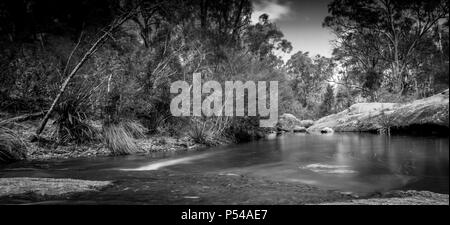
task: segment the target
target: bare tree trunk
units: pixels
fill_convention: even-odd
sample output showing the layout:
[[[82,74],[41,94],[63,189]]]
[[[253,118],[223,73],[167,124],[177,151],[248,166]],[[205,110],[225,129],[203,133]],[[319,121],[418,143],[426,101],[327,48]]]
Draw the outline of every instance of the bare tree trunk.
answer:
[[[200,15],[201,27],[203,31],[206,27],[207,14],[208,10],[207,8],[208,6],[207,0],[201,0],[200,5]]]
[[[123,17],[117,20],[112,23],[107,31],[105,31],[103,35],[99,37],[99,38],[84,55],[82,59],[78,63],[73,70],[72,70],[63,83],[58,93],[49,109],[42,120],[39,127],[36,131],[36,134],[38,137],[45,127],[49,119],[51,114],[54,110],[54,109],[65,90],[70,81],[75,75],[78,71],[83,65],[97,49],[99,45],[103,43],[108,37],[113,30],[118,27],[128,19],[131,14],[131,11],[127,16],[123,16]]]

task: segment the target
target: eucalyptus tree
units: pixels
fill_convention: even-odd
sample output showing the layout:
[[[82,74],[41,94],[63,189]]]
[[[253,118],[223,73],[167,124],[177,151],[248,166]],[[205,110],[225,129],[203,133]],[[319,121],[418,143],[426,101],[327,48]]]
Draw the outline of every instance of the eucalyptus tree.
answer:
[[[313,58],[309,57],[309,52],[305,52],[299,51],[291,56],[291,57],[286,63],[285,68],[290,77],[292,88],[302,106],[311,108],[320,102],[320,96],[325,86],[327,80],[331,78],[333,75],[335,65],[332,59],[318,55]]]
[[[443,0],[424,1],[416,0],[411,1],[397,0],[365,0],[361,1],[339,0],[335,0],[329,6],[329,11],[331,15],[326,18],[324,22],[324,26],[329,27],[343,43],[343,48],[348,48],[352,54],[358,55],[361,49],[369,49],[377,53],[379,58],[383,60],[389,67],[387,73],[395,84],[395,91],[406,94],[411,83],[411,74],[407,67],[412,64],[417,50],[427,34],[433,31],[433,27],[441,23],[444,19],[448,20],[449,6],[448,2]],[[359,38],[363,38],[373,42],[371,48],[365,48],[366,43],[362,43],[354,45],[346,45],[350,40],[354,41]]]

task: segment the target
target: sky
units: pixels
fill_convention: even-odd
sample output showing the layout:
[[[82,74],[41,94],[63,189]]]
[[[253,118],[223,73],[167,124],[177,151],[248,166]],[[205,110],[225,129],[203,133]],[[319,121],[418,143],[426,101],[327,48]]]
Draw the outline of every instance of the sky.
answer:
[[[291,55],[299,51],[309,52],[311,57],[317,54],[329,57],[331,56],[332,48],[330,41],[334,39],[334,37],[328,29],[322,27],[323,20],[328,14],[328,4],[333,0],[256,0],[252,0],[254,11],[252,15],[252,22],[257,22],[260,15],[264,13],[268,14],[271,21],[275,23],[280,30],[284,33],[286,39],[292,43],[293,49],[290,54],[279,54],[286,62]]]

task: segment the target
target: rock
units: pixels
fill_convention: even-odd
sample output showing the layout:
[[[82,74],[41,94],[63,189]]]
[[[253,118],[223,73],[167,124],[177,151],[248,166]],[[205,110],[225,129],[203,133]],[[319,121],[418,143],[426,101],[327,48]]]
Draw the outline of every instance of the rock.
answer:
[[[419,126],[430,125],[442,127],[448,130],[449,126],[449,94],[448,90],[436,95],[404,104],[396,103],[358,103],[353,105],[349,108],[341,112],[324,117],[316,121],[312,126],[308,128],[308,132],[319,132],[324,128],[328,127],[337,132],[355,132],[378,131],[385,127],[407,128],[411,126]]]
[[[289,132],[293,130],[295,126],[300,126],[301,128],[301,121],[291,114],[286,113],[282,115],[279,118],[277,125],[277,129],[278,131],[282,131]]]
[[[53,196],[66,194],[71,193],[89,191],[95,191],[105,187],[113,183],[110,181],[92,181],[88,180],[68,179],[40,178],[18,177],[13,178],[0,178],[0,196],[7,196],[14,195],[31,193],[40,195]]]
[[[300,122],[300,126],[307,128],[308,128],[314,124],[314,121],[312,120],[301,120]]]
[[[335,131],[331,128],[327,127],[324,128],[320,130],[322,131],[319,131],[323,134],[328,133],[332,133]]]
[[[325,205],[445,205],[449,205],[449,194],[440,194],[427,191],[417,191],[409,190],[407,191],[394,191],[386,193],[379,197],[375,198],[359,199],[355,199],[347,201],[338,202],[322,203]]]
[[[306,128],[305,127],[297,126],[296,126],[293,128],[293,132],[297,132],[295,133],[300,132],[306,132]]]

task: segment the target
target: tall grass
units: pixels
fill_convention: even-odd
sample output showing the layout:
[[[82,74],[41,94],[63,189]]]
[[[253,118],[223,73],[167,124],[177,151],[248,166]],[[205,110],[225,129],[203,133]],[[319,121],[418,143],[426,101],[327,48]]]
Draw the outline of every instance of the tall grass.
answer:
[[[0,163],[6,163],[21,160],[26,159],[26,153],[27,149],[25,144],[22,140],[13,130],[8,128],[3,124],[0,121]]]
[[[380,128],[378,129],[378,133],[382,135],[385,135],[390,136],[391,134],[391,128],[394,127],[395,127],[395,122],[392,117],[387,114],[383,108],[381,111],[381,112],[378,122],[380,124]]]
[[[146,129],[142,125],[137,122],[133,121],[124,121],[117,123],[108,123],[103,126],[103,131],[102,133],[103,139],[106,145],[111,151],[112,155],[126,155],[138,152],[140,149],[136,143],[136,138],[140,138],[145,137]]]
[[[88,88],[81,88],[68,95],[67,95],[65,99],[59,103],[55,110],[57,114],[54,124],[56,125],[56,129],[53,135],[54,138],[58,140],[58,142],[64,144],[69,142],[84,143],[93,141],[97,140],[99,131],[94,127],[91,124],[87,118],[86,111],[88,110],[90,93]]]
[[[198,120],[193,120],[191,123],[191,128],[188,134],[192,139],[194,142],[202,144],[207,144],[210,136],[208,130],[206,126],[206,122],[202,122]]]
[[[201,118],[197,118],[193,117],[190,122],[190,129],[188,135],[194,142],[210,146],[218,145],[222,142],[226,141],[227,138],[225,134],[230,125],[230,117],[219,117]]]
[[[127,133],[131,134],[134,138],[144,138],[148,132],[148,129],[145,127],[140,123],[136,121],[130,120],[126,120],[128,121],[124,121],[120,122],[120,123],[127,132]]]

